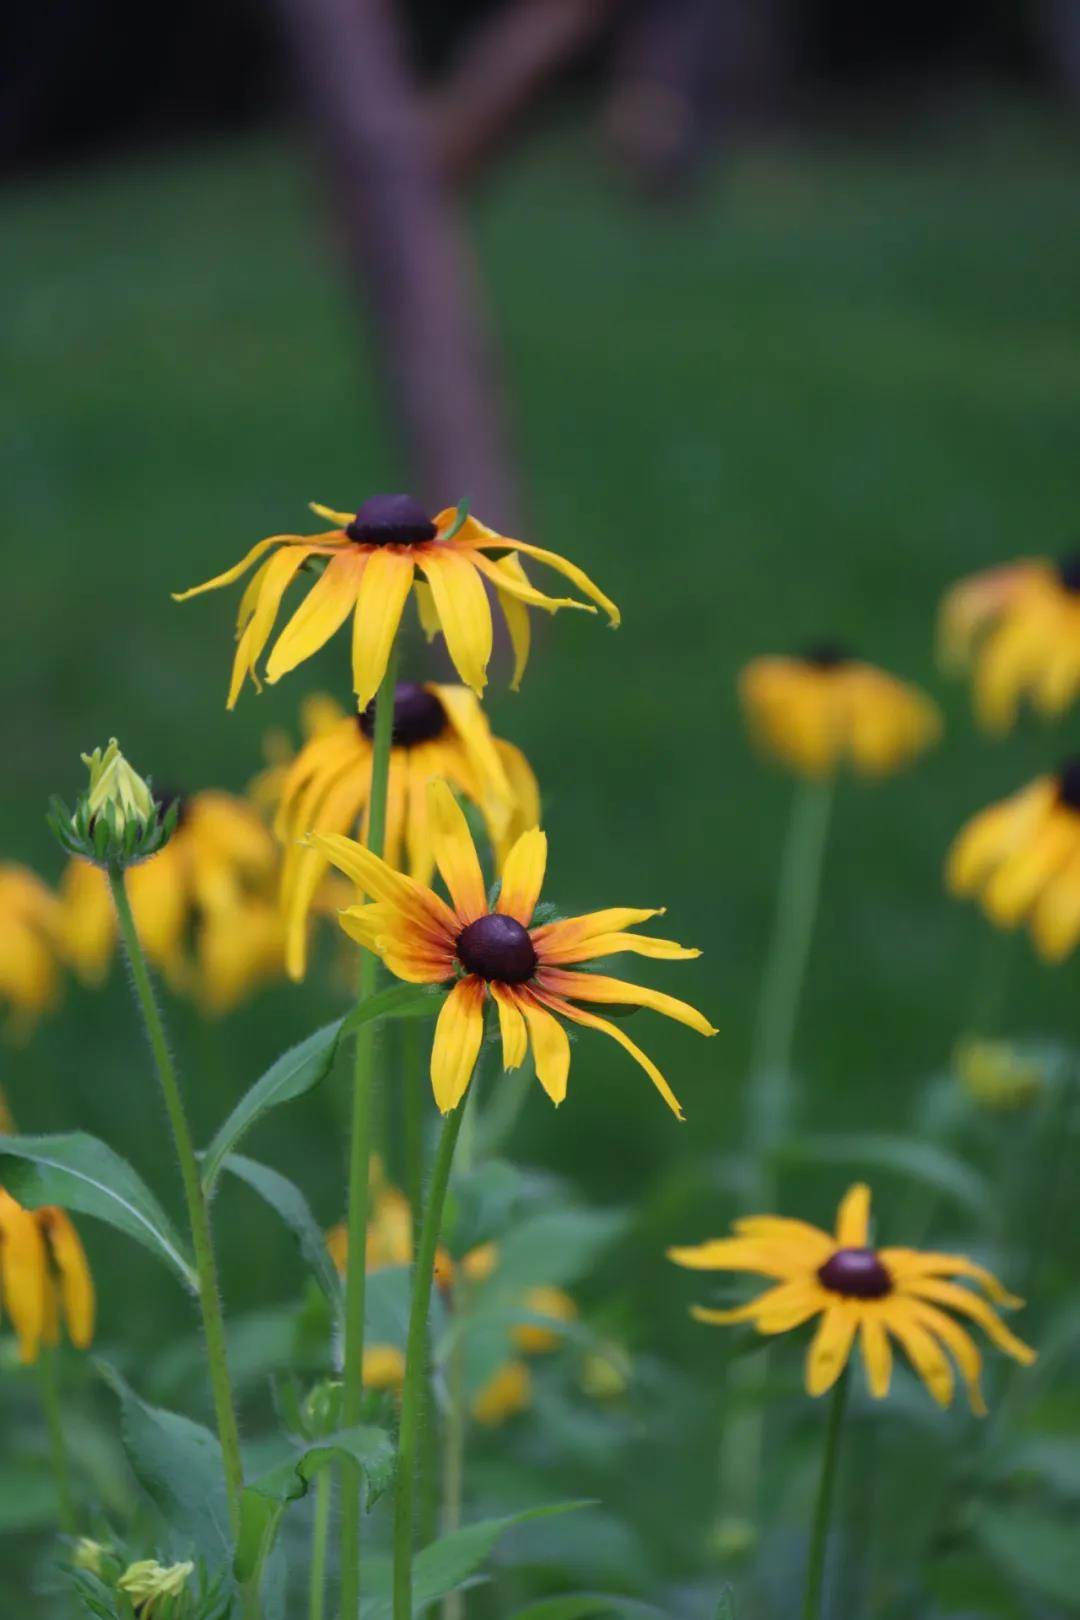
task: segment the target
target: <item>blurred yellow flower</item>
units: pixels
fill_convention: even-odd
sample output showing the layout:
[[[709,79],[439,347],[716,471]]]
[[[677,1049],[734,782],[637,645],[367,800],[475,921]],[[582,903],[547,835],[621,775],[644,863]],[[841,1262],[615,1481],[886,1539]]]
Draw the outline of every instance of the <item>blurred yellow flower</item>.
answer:
[[[372,1156],[369,1170],[369,1211],[365,1248],[365,1271],[370,1274],[386,1267],[411,1265],[413,1257],[412,1218],[408,1198],[387,1180],[381,1161],[377,1156]],[[348,1262],[348,1231],[343,1221],[326,1233],[327,1249],[339,1275],[346,1276]],[[453,1273],[453,1263],[444,1248],[437,1249],[434,1273],[437,1284],[447,1285]]]
[[[380,494],[367,499],[354,516],[314,504],[312,510],[335,526],[312,536],[279,534],[259,542],[238,564],[203,584],[175,595],[177,601],[236,582],[265,552],[272,552],[251,578],[241,600],[237,626],[238,644],[227,702],[232,708],[249,674],[259,685],[255,667],[272,633],[285,591],[305,564],[321,558],[324,571],[277,638],[266,665],[266,679],[272,684],[318,651],[352,614],[352,658],[354,689],[361,709],[373,698],[383,678],[406,601],[415,583],[421,622],[429,638],[441,631],[461,681],[481,695],[493,641],[492,615],[485,582],[494,584],[515,652],[514,686],[520,681],[529,653],[528,607],[604,609],[614,627],[620,622],[617,608],[578,567],[556,554],[504,536],[449,508],[432,517],[411,496]],[[524,553],[559,571],[590,599],[590,603],[547,597],[530,586],[517,553]]]
[[[577,1320],[578,1312],[575,1302],[562,1290],[556,1287],[539,1285],[528,1289],[523,1297],[523,1306],[528,1312],[559,1322],[569,1323]],[[558,1348],[564,1341],[564,1336],[553,1326],[521,1322],[512,1327],[511,1337],[515,1347],[523,1353],[532,1355],[545,1354]]]
[[[1047,1082],[1043,1065],[1034,1059],[1026,1057],[1008,1041],[967,1037],[958,1042],[953,1055],[953,1070],[970,1097],[982,1107],[999,1112],[1016,1111],[1029,1106],[1038,1099]]]
[[[19,1341],[20,1358],[25,1364],[37,1361],[42,1346],[51,1347],[60,1341],[61,1317],[74,1347],[86,1349],[94,1338],[95,1294],[85,1252],[74,1226],[64,1211],[51,1205],[31,1211],[22,1208],[10,1194],[0,1188],[0,1275],[3,1285],[3,1302]]]
[[[838,646],[823,645],[797,657],[769,656],[756,658],[743,668],[739,681],[740,698],[751,733],[761,748],[795,771],[812,778],[833,775],[845,762],[866,776],[882,776],[902,769],[937,739],[942,729],[938,707],[920,689],[852,656]]]
[[[296,757],[296,750],[289,734],[284,728],[276,728],[263,735],[262,749],[266,765],[248,785],[247,796],[267,818],[272,819],[281,802],[284,785]],[[299,708],[300,732],[304,743],[308,743],[331,732],[341,721],[344,711],[336,701],[326,694],[316,693],[303,698]]]
[[[124,876],[142,946],[174,990],[193,996],[208,1014],[227,1012],[259,984],[284,972],[284,929],[276,899],[280,860],[274,838],[250,803],[223,792],[208,789],[182,799],[176,829],[170,841],[154,857],[127,871]],[[116,920],[104,873],[77,857],[69,863],[61,883],[61,928],[66,954],[77,974],[88,983],[101,982],[117,942]],[[158,798],[166,808],[173,798]]]
[[[478,700],[464,686],[398,684],[390,765],[384,857],[390,866],[404,869],[421,883],[429,883],[435,866],[427,806],[427,787],[432,778],[444,778],[476,809],[483,820],[497,871],[516,838],[539,819],[539,795],[535,777],[522,751],[493,735]],[[329,725],[322,710],[319,730],[306,744],[282,778],[275,830],[284,847],[281,894],[288,935],[287,961],[290,975],[301,979],[306,967],[308,913],[327,872],[326,854],[302,839],[310,832],[346,834],[355,828],[361,841],[367,842],[367,816],[372,764],[373,705],[357,716],[337,712],[337,721]]]
[[[400,1391],[404,1380],[405,1368],[405,1354],[399,1347],[386,1344],[365,1345],[363,1356],[362,1382],[368,1389]]]
[[[830,1388],[846,1367],[857,1333],[871,1394],[882,1399],[889,1391],[892,1363],[890,1333],[897,1340],[934,1400],[947,1407],[953,1398],[955,1379],[947,1349],[963,1376],[973,1411],[983,1416],[986,1410],[980,1387],[981,1355],[972,1338],[955,1318],[958,1314],[978,1323],[997,1347],[1025,1365],[1035,1360],[1035,1352],[1013,1335],[981,1295],[950,1280],[959,1276],[973,1282],[1000,1306],[1020,1306],[985,1268],[964,1257],[903,1248],[869,1248],[870,1191],[858,1183],[847,1192],[838,1212],[835,1237],[801,1220],[770,1216],[747,1217],[734,1222],[735,1236],[667,1251],[675,1263],[691,1269],[748,1272],[776,1279],[776,1285],[743,1306],[723,1311],[694,1306],[693,1314],[699,1321],[723,1324],[748,1322],[766,1336],[791,1331],[818,1315],[822,1318],[808,1352],[805,1377],[808,1394],[818,1397]]]
[[[159,1609],[163,1600],[180,1597],[195,1569],[194,1563],[190,1561],[165,1566],[154,1560],[141,1560],[131,1565],[119,1578],[117,1584],[130,1600],[140,1620],[150,1620]]]
[[[642,1066],[677,1117],[682,1117],[680,1106],[659,1069],[616,1025],[587,1010],[590,1005],[647,1006],[708,1036],[717,1032],[693,1006],[660,992],[599,974],[572,971],[569,965],[627,951],[675,961],[700,954],[670,941],[631,934],[626,929],[660,913],[619,907],[530,928],[546,869],[547,839],[537,827],[522,834],[506,858],[499,898],[490,910],[482,872],[465,817],[445,782],[429,787],[429,816],[436,863],[453,900],[452,909],[430,889],[397,872],[358,843],[339,835],[313,836],[329,860],[374,901],[342,912],[341,925],[353,939],[379,956],[394,975],[411,983],[443,983],[458,979],[438,1016],[430,1070],[436,1103],[444,1113],[458,1106],[469,1084],[483,1039],[485,1006],[489,995],[499,1009],[504,1069],[519,1067],[531,1041],[538,1079],[555,1105],[565,1098],[571,1047],[562,1018],[608,1034]]]
[[[496,1427],[528,1408],[532,1397],[532,1377],[528,1368],[522,1361],[510,1360],[501,1365],[483,1387],[474,1395],[471,1405],[472,1416],[476,1422],[485,1427]]]
[[[961,829],[948,854],[945,879],[950,892],[960,898],[976,898],[993,924],[1007,930],[1026,922],[1039,955],[1052,963],[1064,959],[1080,940],[1080,755],[1067,761],[1057,775],[1040,777],[1014,795],[979,812]]]
[[[5,1032],[13,1039],[24,1039],[32,1032],[42,1013],[55,1002],[61,981],[58,962],[62,917],[60,903],[50,889],[29,869],[10,862],[0,864],[0,1001],[7,1007],[8,1017]]]
[[[959,581],[943,598],[939,616],[939,648],[943,664],[955,670],[972,669],[975,707],[978,720],[991,732],[1002,734],[1014,724],[1021,704],[1026,699],[1038,713],[1048,717],[1062,712],[1071,704],[1080,688],[1080,554],[1071,554],[1056,563],[1048,559],[1029,559],[990,569]]]

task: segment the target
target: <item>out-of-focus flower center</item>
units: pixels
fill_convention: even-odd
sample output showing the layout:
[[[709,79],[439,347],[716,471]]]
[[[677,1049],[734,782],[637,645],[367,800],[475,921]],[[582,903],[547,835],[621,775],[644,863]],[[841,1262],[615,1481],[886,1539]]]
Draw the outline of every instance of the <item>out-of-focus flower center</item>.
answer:
[[[1080,812],[1080,756],[1071,756],[1061,768],[1058,777],[1058,790],[1060,802],[1072,810]]]
[[[869,1299],[881,1298],[888,1294],[893,1286],[889,1272],[873,1250],[865,1247],[840,1248],[818,1269],[818,1277],[823,1286],[830,1291],[852,1298]]]
[[[458,937],[456,948],[457,957],[466,971],[485,979],[511,984],[521,983],[529,979],[535,971],[537,959],[529,932],[514,918],[493,912],[469,924]]]
[[[841,643],[826,640],[812,645],[804,650],[801,655],[802,661],[817,669],[826,670],[834,669],[851,661],[853,656],[850,650]]]
[[[394,745],[407,747],[437,738],[442,735],[446,727],[446,713],[438,697],[419,683],[401,683],[396,686],[392,740]],[[363,736],[373,739],[375,723],[375,700],[358,715],[358,723]]]
[[[1080,550],[1068,554],[1059,559],[1057,566],[1059,582],[1066,591],[1074,593],[1080,593]]]
[[[424,508],[412,497],[406,494],[377,494],[365,501],[345,531],[349,538],[360,543],[379,546],[389,544],[418,544],[435,539],[437,530]]]
[[[162,818],[166,816],[174,804],[177,805],[177,829],[183,824],[187,814],[187,798],[173,785],[153,786],[153,797]]]

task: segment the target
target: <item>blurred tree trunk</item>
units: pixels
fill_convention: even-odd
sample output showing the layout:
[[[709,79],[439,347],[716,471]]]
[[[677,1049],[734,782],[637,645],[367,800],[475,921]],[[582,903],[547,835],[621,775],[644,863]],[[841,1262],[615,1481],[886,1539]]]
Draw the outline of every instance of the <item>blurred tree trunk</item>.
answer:
[[[468,40],[459,59],[430,99],[433,133],[445,174],[455,184],[469,179],[497,148],[556,74],[594,43],[628,0],[518,0],[497,10]]]
[[[361,306],[368,310],[375,342],[400,420],[418,497],[436,510],[467,495],[485,520],[500,527],[511,525],[517,504],[504,429],[505,411],[473,259],[439,175],[419,97],[407,67],[390,0],[278,0],[310,113],[325,153],[334,186],[336,220]]]

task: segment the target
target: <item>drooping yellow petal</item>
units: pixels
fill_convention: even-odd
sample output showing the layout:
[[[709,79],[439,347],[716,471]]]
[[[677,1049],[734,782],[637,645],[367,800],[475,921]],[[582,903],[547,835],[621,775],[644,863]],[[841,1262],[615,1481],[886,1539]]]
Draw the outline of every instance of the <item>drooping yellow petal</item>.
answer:
[[[242,560],[221,574],[196,586],[172,595],[174,601],[181,602],[202,593],[233,584],[261,556],[274,546],[286,547],[297,546],[309,548],[313,545],[332,545],[342,539],[338,533],[332,532],[308,537],[295,535],[281,534],[268,537],[255,544]]]
[[[653,936],[635,934],[624,931],[598,935],[560,946],[552,946],[549,939],[544,943],[542,960],[553,965],[567,965],[626,952],[660,960],[689,960],[701,957],[700,949],[684,947],[673,941]]]
[[[418,552],[418,562],[427,579],[450,657],[461,678],[478,696],[482,694],[487,681],[487,667],[491,652],[493,635],[490,604],[480,576],[470,560],[449,546],[435,545]]]
[[[358,708],[364,709],[375,696],[385,674],[390,653],[414,577],[414,563],[410,552],[383,545],[369,551],[357,592],[352,645],[353,682]]]
[[[419,930],[452,945],[461,926],[447,905],[432,891],[390,868],[380,859],[354,840],[335,834],[312,834],[311,843],[323,851],[329,863],[342,872],[364,893],[369,893],[395,907]]]
[[[870,1204],[871,1196],[869,1186],[858,1182],[848,1190],[838,1210],[836,1226],[836,1243],[841,1248],[862,1248],[867,1246],[869,1238]]]
[[[880,1399],[888,1395],[891,1378],[892,1357],[890,1344],[881,1313],[867,1312],[862,1318],[860,1325],[861,1349],[868,1382],[872,1395]]]
[[[957,1284],[932,1278],[920,1278],[906,1283],[906,1291],[917,1298],[946,1306],[975,1320],[999,1348],[1023,1364],[1029,1365],[1036,1360],[1036,1352],[1012,1334],[993,1309],[979,1296]]]
[[[617,1026],[561,998],[537,989],[533,991],[539,1001],[551,1010],[572,1021],[606,1034],[626,1050],[645,1071],[671,1110],[681,1122],[685,1118],[678,1100],[660,1070],[644,1052]]]
[[[470,923],[488,912],[487,899],[481,866],[464,814],[446,783],[439,781],[430,783],[428,790],[428,805],[435,859],[451,896],[456,913],[463,924]]]
[[[826,1305],[826,1295],[814,1282],[799,1278],[792,1281],[785,1281],[761,1294],[744,1306],[723,1310],[699,1306],[691,1306],[691,1314],[696,1320],[717,1325],[725,1325],[742,1321],[751,1321],[758,1332],[770,1335],[789,1331],[803,1324]]]
[[[978,1416],[985,1416],[987,1410],[980,1383],[981,1357],[979,1350],[967,1332],[946,1313],[927,1303],[909,1298],[905,1307],[913,1319],[936,1336],[952,1354],[964,1379],[972,1411]]]
[[[450,544],[479,549],[505,549],[524,554],[551,567],[568,579],[607,614],[612,628],[617,628],[622,620],[619,610],[582,569],[557,553],[514,539],[501,536],[475,519],[469,518]]]
[[[461,980],[451,992],[439,1013],[431,1055],[431,1079],[436,1103],[441,1113],[447,1114],[461,1102],[473,1073],[483,1036],[485,987],[482,980],[471,977]]]
[[[664,908],[645,909],[620,907],[607,909],[542,925],[532,932],[533,941],[538,950],[560,950],[571,945],[576,945],[592,938],[624,930],[654,917],[664,915]]]
[[[321,576],[283,629],[267,661],[266,676],[268,682],[273,685],[285,674],[310,657],[328,642],[345,621],[356,602],[366,560],[363,554],[350,548],[333,557]]]
[[[33,1363],[37,1358],[45,1329],[47,1309],[48,1262],[43,1237],[38,1223],[33,1214],[25,1210],[5,1191],[0,1188],[0,1245],[4,1303],[18,1336],[20,1360],[25,1364]]]
[[[552,1102],[557,1106],[565,1099],[570,1063],[570,1044],[566,1030],[560,1022],[540,1005],[527,991],[523,990],[518,996],[518,1004],[527,1023],[533,1052],[537,1077]]]
[[[694,1270],[727,1270],[746,1271],[792,1279],[806,1274],[806,1260],[803,1251],[784,1240],[741,1237],[708,1240],[698,1245],[672,1247],[667,1250],[668,1258],[678,1265]]]
[[[563,608],[580,610],[595,613],[596,609],[589,604],[570,598],[555,598],[539,591],[530,583],[516,554],[511,553],[497,562],[484,556],[481,551],[470,552],[473,565],[495,585],[500,596],[523,608],[530,607],[554,613]]]
[[[822,1320],[807,1354],[805,1378],[807,1392],[814,1397],[824,1394],[836,1381],[846,1366],[859,1320],[859,1311],[850,1301],[843,1300],[829,1306],[823,1313]]]
[[[513,917],[525,927],[529,926],[543,886],[547,857],[547,837],[540,828],[533,828],[521,834],[506,858],[503,870],[501,891],[496,907],[497,912]]]
[[[519,1068],[524,1061],[528,1050],[528,1037],[526,1025],[517,998],[512,990],[498,983],[492,983],[489,987],[498,1011],[502,1044],[504,1070],[510,1071]]]
[[[227,702],[228,709],[234,708],[245,679],[250,675],[258,683],[256,664],[271,633],[285,592],[300,568],[314,550],[312,546],[294,545],[276,553],[267,565],[254,609],[238,643]]]
[[[899,1283],[926,1276],[965,1277],[978,1283],[998,1305],[1014,1309],[1022,1305],[1023,1301],[1010,1293],[988,1269],[965,1257],[928,1251],[899,1248],[887,1248],[879,1251],[879,1257],[890,1273]]]
[[[1038,779],[1019,793],[978,813],[960,830],[948,854],[946,865],[946,882],[951,894],[966,896],[977,893],[996,866],[1009,855],[1025,847],[1052,808],[1056,794],[1056,785],[1051,777]]]
[[[429,643],[441,632],[441,624],[430,587],[425,580],[417,577],[414,582],[414,591],[418,616],[422,632]]]
[[[949,1407],[953,1397],[955,1382],[952,1366],[931,1333],[917,1321],[902,1298],[889,1300],[883,1308],[882,1313],[890,1330],[903,1347],[914,1369],[925,1385],[934,1400],[942,1407]]]
[[[507,628],[514,657],[514,665],[510,684],[512,692],[519,690],[522,678],[527,667],[531,649],[531,623],[527,606],[507,589],[497,588],[497,595]],[[529,584],[522,565],[516,555],[512,555],[503,560],[503,575],[511,575],[519,586]]]
[[[1045,889],[1036,902],[1030,917],[1031,934],[1039,954],[1049,962],[1060,962],[1073,950],[1080,939],[1080,856],[1073,858]]]
[[[73,1345],[81,1350],[87,1348],[93,1339],[95,1319],[95,1292],[84,1248],[77,1231],[65,1211],[55,1207],[46,1207],[38,1210],[38,1220],[45,1234],[59,1276],[61,1297],[68,1334]]]
[[[560,997],[568,997],[594,1003],[647,1007],[688,1026],[704,1036],[712,1036],[719,1032],[700,1012],[688,1003],[662,992],[603,975],[568,972],[564,969],[543,967],[537,982]]]

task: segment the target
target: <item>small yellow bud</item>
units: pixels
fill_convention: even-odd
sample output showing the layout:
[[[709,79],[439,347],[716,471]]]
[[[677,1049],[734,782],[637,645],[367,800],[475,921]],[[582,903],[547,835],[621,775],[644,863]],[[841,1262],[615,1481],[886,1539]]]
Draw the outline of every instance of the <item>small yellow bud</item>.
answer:
[[[570,1322],[576,1319],[578,1312],[574,1302],[563,1290],[553,1287],[537,1286],[528,1290],[523,1299],[524,1308],[531,1313],[551,1319],[556,1322]],[[514,1324],[510,1334],[516,1347],[525,1354],[543,1354],[554,1350],[562,1344],[564,1337],[557,1329],[536,1323],[523,1323]]]
[[[148,785],[133,769],[121,752],[116,739],[112,738],[104,751],[97,747],[92,754],[81,756],[90,773],[88,806],[91,817],[97,816],[108,806],[112,807],[117,830],[121,831],[132,818],[144,824],[157,814]]]
[[[990,1110],[1004,1112],[1020,1110],[1035,1103],[1045,1086],[1046,1076],[1042,1065],[1033,1058],[1027,1057],[1007,1041],[967,1037],[958,1042],[953,1055],[953,1070],[972,1100]]]
[[[590,1399],[601,1400],[617,1399],[625,1394],[629,1385],[632,1370],[629,1356],[621,1345],[610,1343],[585,1355],[582,1362],[580,1380],[582,1390]]]
[[[73,1568],[95,1575],[101,1575],[104,1560],[108,1549],[100,1543],[88,1537],[80,1537],[75,1544],[72,1555]]]
[[[128,1597],[138,1612],[141,1620],[149,1620],[160,1600],[180,1596],[195,1566],[191,1561],[164,1566],[154,1560],[143,1560],[132,1564],[119,1578],[117,1585]]]
[[[496,1427],[527,1408],[531,1402],[532,1384],[530,1372],[524,1363],[515,1360],[504,1363],[474,1397],[472,1403],[472,1415],[475,1421],[485,1427]]]

